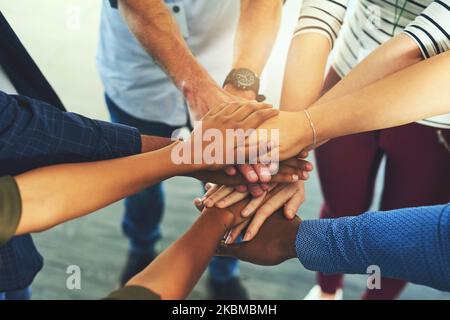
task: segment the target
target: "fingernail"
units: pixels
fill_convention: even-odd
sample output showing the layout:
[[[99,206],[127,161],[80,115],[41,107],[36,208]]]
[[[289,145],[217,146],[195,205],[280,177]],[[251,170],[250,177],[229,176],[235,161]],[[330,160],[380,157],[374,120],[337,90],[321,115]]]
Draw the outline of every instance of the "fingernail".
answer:
[[[212,207],[213,205],[213,204],[212,200],[208,199],[205,203],[204,205],[207,207]]]
[[[287,209],[287,214],[290,216],[292,216],[294,213],[295,212],[291,209]]]
[[[272,163],[269,165],[269,169],[272,174],[276,173],[278,170],[278,165],[276,163]]]
[[[250,240],[251,236],[251,232],[249,231],[247,231],[243,239],[243,241],[247,241]]]
[[[257,174],[253,171],[252,171],[248,173],[248,178],[253,181],[257,181],[258,179],[258,178]]]
[[[195,198],[194,201],[195,204],[201,204],[202,202],[203,201],[199,198]]]
[[[303,172],[303,177],[305,180],[309,178],[309,174],[307,172]]]
[[[266,167],[265,167],[261,169],[261,175],[265,177],[270,177],[271,175],[270,170]]]
[[[250,210],[248,209],[244,209],[241,213],[242,217],[246,217],[250,214]]]
[[[313,168],[313,166],[312,165],[308,163],[306,166],[306,169],[311,171]]]
[[[298,175],[294,174],[292,176],[292,180],[294,181],[298,181],[299,179]]]
[[[219,208],[223,208],[221,207],[225,206],[225,202],[226,201],[222,200],[220,201],[215,205]]]

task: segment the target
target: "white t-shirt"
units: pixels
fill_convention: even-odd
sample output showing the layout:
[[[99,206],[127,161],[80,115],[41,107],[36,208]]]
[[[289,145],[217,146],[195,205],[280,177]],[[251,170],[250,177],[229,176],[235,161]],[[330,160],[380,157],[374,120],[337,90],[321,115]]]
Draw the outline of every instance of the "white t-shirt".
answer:
[[[397,8],[394,1],[378,0],[358,0],[354,2],[356,6],[350,15],[346,17],[347,6],[353,2],[349,0],[304,0],[302,6],[298,23],[294,35],[310,32],[320,33],[327,37],[330,42],[331,46],[335,46],[333,66],[337,73],[342,77],[346,76],[355,66],[380,45],[402,32],[415,41],[421,50],[424,58],[429,58],[443,52],[450,50],[450,0],[422,0],[410,1],[402,0],[397,2]],[[450,114],[446,114],[417,122],[429,126],[450,129]]]

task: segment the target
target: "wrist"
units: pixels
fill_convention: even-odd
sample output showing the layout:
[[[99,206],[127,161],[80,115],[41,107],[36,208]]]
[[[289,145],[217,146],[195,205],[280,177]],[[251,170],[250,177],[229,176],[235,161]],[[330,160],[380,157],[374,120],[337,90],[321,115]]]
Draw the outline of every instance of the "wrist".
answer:
[[[286,258],[289,259],[295,258],[297,257],[296,244],[297,235],[301,224],[301,219],[297,216],[296,216],[289,225],[289,226],[286,230],[286,239],[285,237],[286,242],[284,246],[285,249],[286,247]]]
[[[331,129],[330,124],[325,123],[328,119],[332,120],[334,118],[331,116],[325,116],[325,117],[321,115],[321,111],[322,105],[316,105],[309,108],[308,107],[308,111],[311,121],[312,125],[314,126],[316,138],[315,136],[315,141],[319,143],[330,139],[328,130],[329,131]],[[311,138],[311,142],[312,140],[314,138]],[[311,131],[312,133],[312,128]]]
[[[155,151],[171,145],[174,142],[169,138],[153,136],[141,135],[141,153],[143,153]]]
[[[314,140],[314,132],[310,122],[306,114],[303,110],[299,111],[293,113],[293,122],[302,130],[296,130],[295,132],[297,141],[297,145],[300,146],[300,151],[301,151],[308,147],[312,146]]]
[[[235,87],[233,84],[230,83],[224,86],[224,90],[234,96],[242,98],[248,100],[252,101],[256,100],[257,96],[255,92],[251,90],[241,90]]]
[[[203,95],[210,96],[212,92],[216,92],[220,93],[221,89],[210,76],[205,69],[197,72],[192,73],[180,82],[179,86],[181,91],[185,97],[189,101],[202,100],[200,97]]]
[[[162,149],[163,155],[163,161],[167,161],[167,165],[169,169],[173,176],[189,176],[194,172],[203,168],[201,164],[199,165],[194,164],[193,160],[190,158],[183,157],[183,152],[186,152],[186,148],[183,148],[183,144],[188,142],[179,140],[174,142],[168,146]]]
[[[205,208],[203,214],[204,215],[206,219],[210,219],[215,225],[220,227],[225,232],[232,228],[233,220],[234,222],[234,217],[232,213],[228,210],[215,207],[210,207],[212,208]]]

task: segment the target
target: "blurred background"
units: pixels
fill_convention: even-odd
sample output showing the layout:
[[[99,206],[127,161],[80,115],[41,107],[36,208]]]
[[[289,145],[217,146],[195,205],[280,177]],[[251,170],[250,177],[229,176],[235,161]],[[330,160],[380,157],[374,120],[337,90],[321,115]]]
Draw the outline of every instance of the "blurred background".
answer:
[[[103,99],[103,89],[95,65],[95,58],[98,39],[101,0],[0,0],[0,8],[26,47],[69,110],[97,119],[110,120]],[[127,242],[121,232],[122,203],[118,202],[88,217],[64,225],[47,232],[33,236],[46,264],[33,283],[33,299],[98,299],[117,287],[119,275],[125,261],[127,250]],[[296,259],[275,267],[260,267],[245,263],[241,263],[241,275],[252,299],[301,299],[315,283],[315,274],[303,268]],[[192,203],[193,198],[203,193],[200,183],[188,178],[173,178],[166,183],[167,207],[162,227],[163,233],[160,249],[165,248],[182,234],[192,223],[198,214]],[[278,105],[283,74],[285,58],[293,28],[296,22],[301,0],[287,0],[284,10],[283,22],[277,43],[263,77],[263,91],[267,96],[269,102]],[[304,219],[315,218],[318,214],[322,200],[316,172],[306,184],[306,201],[298,213]],[[409,285],[399,299],[450,299],[450,295],[423,286]],[[365,287],[367,276],[352,276],[345,277],[346,286],[344,292],[344,299],[357,299]],[[66,289],[67,269],[70,265],[81,267],[81,290]],[[204,278],[190,295],[190,299],[204,299],[208,298]],[[374,209],[377,205],[383,168],[379,174]],[[79,17],[79,21],[73,21],[74,14]]]

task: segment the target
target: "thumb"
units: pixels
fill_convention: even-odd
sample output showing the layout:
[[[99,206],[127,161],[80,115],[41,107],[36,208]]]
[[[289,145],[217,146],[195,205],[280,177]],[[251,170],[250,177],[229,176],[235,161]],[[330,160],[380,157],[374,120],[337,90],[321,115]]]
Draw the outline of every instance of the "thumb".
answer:
[[[224,242],[220,243],[216,250],[216,255],[218,256],[239,258],[241,254],[241,250],[242,244],[226,244]]]

